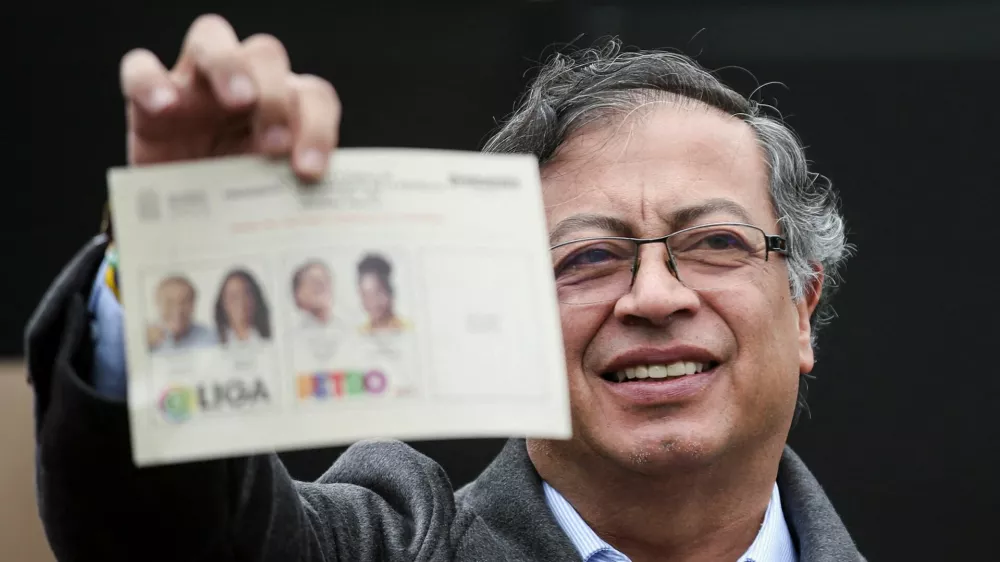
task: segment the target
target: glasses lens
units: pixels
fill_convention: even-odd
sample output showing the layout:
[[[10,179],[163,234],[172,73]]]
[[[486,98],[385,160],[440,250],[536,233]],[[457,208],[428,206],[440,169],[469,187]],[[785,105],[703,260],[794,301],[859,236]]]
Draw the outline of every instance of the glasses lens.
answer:
[[[589,304],[606,302],[618,299],[628,291],[631,283],[632,274],[631,269],[636,252],[636,244],[626,240],[600,239],[590,239],[576,242],[554,249],[552,255],[557,292],[559,301],[566,304]]]
[[[766,239],[763,231],[751,226],[739,225],[708,225],[678,232],[667,241],[674,259],[680,281],[690,288],[698,290],[723,290],[751,282],[763,266],[766,255]]]

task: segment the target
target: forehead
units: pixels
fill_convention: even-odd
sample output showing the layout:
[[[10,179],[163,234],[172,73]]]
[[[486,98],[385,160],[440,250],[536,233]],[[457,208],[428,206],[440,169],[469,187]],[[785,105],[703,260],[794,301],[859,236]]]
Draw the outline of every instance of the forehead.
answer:
[[[664,102],[648,105],[624,117],[586,128],[574,134],[561,146],[554,159],[542,168],[543,194],[550,228],[567,217],[579,214],[602,214],[625,221],[640,236],[662,235],[664,229],[679,226],[668,224],[672,210],[714,200],[731,200],[745,209],[753,222],[765,228],[775,223],[768,188],[768,170],[754,132],[743,121],[697,103],[683,104]]]
[[[193,288],[187,283],[178,279],[171,279],[161,283],[158,292],[161,296],[168,297],[186,297],[193,296]]]
[[[241,291],[249,288],[248,282],[244,278],[240,276],[233,276],[228,279],[225,284],[225,289],[232,291]]]
[[[307,267],[303,272],[304,279],[318,281],[327,279],[330,275],[327,269],[318,264],[314,264]]]

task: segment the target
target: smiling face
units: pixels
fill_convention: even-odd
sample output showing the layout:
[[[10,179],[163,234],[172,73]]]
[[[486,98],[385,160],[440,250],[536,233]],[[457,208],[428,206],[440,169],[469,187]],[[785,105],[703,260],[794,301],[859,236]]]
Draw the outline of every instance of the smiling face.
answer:
[[[296,304],[300,309],[307,312],[317,319],[323,321],[327,321],[331,314],[333,301],[332,278],[329,272],[324,266],[314,263],[302,270],[298,278],[298,284],[294,291],[294,296]]]
[[[747,265],[747,282],[726,290],[694,291],[681,284],[669,271],[665,244],[645,244],[640,249],[641,266],[629,293],[606,303],[560,306],[565,356],[569,378],[574,435],[572,441],[547,443],[569,457],[598,456],[630,469],[651,472],[680,463],[703,465],[733,451],[751,452],[768,443],[780,448],[787,435],[795,407],[799,374],[812,370],[809,317],[817,295],[796,303],[791,297],[785,260],[776,254]],[[571,137],[542,171],[547,219],[556,243],[592,236],[658,237],[697,224],[728,222],[752,223],[771,235],[779,232],[768,189],[768,169],[751,128],[739,120],[694,103],[660,103],[633,113],[628,119],[583,130]],[[635,374],[637,370],[652,378],[612,383],[615,372]]]
[[[195,303],[195,291],[189,283],[180,279],[172,278],[162,283],[158,288],[156,295],[156,302],[163,327],[174,337],[180,337],[187,333],[191,327]]]

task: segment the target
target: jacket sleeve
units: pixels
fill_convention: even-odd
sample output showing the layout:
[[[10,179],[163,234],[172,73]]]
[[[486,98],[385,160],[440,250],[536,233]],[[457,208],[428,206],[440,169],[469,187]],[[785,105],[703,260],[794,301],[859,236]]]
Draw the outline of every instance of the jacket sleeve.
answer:
[[[275,454],[141,468],[132,463],[126,402],[97,392],[92,385],[94,350],[86,304],[108,240],[98,236],[78,253],[51,286],[30,321],[26,333],[28,375],[35,392],[37,494],[41,517],[52,549],[60,561],[259,561],[414,560],[429,552],[441,553],[439,540],[426,534],[434,527],[447,528],[454,508],[449,483],[440,467],[425,458],[400,458],[400,452],[368,444],[342,456],[321,483],[305,484],[293,481]],[[392,462],[380,461],[386,453]]]

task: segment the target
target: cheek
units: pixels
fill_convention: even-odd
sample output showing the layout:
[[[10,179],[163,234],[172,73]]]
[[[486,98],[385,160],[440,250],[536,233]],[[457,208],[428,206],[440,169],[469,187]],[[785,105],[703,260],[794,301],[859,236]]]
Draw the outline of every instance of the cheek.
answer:
[[[787,284],[786,278],[782,277],[774,282],[763,294],[763,305],[767,311],[770,333],[769,340],[775,343],[775,352],[787,353],[793,356],[797,355],[798,327],[798,317],[796,305],[791,296],[791,292]]]
[[[712,301],[712,305],[732,332],[736,346],[736,355],[733,364],[733,384],[742,389],[740,393],[756,403],[762,400],[784,400],[789,393],[793,394],[798,379],[797,356],[798,344],[795,308],[787,289],[776,280],[769,282],[749,285],[743,290],[729,294],[716,296]]]
[[[567,366],[571,373],[583,370],[584,359],[587,353],[588,347],[610,314],[612,309],[609,305],[591,306],[579,306],[561,305],[560,310],[565,355]]]
[[[794,304],[791,299],[785,274],[781,271],[762,268],[752,281],[731,292],[720,294],[714,304],[716,309],[732,329],[741,345],[745,342],[761,343],[765,347],[778,351],[785,348],[790,334],[793,340],[797,324]]]

